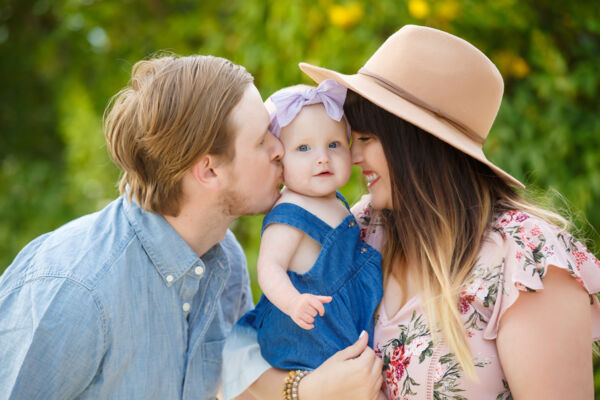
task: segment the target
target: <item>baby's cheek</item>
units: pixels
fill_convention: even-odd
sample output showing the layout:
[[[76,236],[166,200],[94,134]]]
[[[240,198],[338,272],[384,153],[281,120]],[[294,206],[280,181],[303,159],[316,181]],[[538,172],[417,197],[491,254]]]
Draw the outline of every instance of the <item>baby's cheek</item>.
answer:
[[[283,172],[283,176],[284,184],[289,187],[292,186],[297,183],[298,177],[297,171],[295,171],[292,165],[292,163],[284,163],[282,159]]]

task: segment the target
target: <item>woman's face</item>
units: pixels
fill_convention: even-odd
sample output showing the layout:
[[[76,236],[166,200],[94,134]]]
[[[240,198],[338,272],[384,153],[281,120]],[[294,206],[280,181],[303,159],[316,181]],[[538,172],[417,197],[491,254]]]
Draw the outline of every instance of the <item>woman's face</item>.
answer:
[[[360,167],[367,183],[367,187],[372,197],[370,202],[375,209],[392,209],[392,205],[391,186],[388,166],[381,142],[375,135],[353,131],[352,136],[351,154],[352,158],[352,164]]]

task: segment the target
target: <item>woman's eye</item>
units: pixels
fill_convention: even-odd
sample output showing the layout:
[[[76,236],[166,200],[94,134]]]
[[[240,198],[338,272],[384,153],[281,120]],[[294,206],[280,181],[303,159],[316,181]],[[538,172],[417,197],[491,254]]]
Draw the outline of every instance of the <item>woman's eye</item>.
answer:
[[[297,150],[300,151],[305,152],[303,151],[308,151],[309,149],[308,145],[301,145],[299,146],[298,146]]]
[[[329,144],[329,148],[337,148],[339,144],[337,143],[339,142],[333,142]]]
[[[371,139],[371,137],[367,136],[360,136],[362,137],[358,137],[357,140],[360,141],[365,142]]]

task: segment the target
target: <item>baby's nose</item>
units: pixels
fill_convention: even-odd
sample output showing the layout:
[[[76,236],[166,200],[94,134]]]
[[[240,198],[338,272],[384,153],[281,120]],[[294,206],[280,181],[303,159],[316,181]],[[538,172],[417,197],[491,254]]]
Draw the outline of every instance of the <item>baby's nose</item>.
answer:
[[[324,152],[323,152],[318,156],[317,163],[318,165],[327,164],[330,160],[328,155]]]

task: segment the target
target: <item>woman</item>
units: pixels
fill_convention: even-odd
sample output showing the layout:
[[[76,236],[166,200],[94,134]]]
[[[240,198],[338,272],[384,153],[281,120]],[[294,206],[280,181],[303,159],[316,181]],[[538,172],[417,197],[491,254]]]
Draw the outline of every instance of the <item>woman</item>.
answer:
[[[481,149],[499,107],[503,89],[502,77],[489,59],[469,43],[447,33],[426,27],[406,26],[388,39],[357,74],[349,76],[301,63],[301,68],[316,81],[332,78],[350,89],[344,108],[353,130],[352,160],[365,174],[370,194],[352,209],[364,230],[365,240],[383,251],[384,296],[376,316],[374,352],[383,359],[384,392],[388,398],[442,399],[591,398],[593,394],[591,340],[600,337],[600,307],[594,293],[600,290],[600,262],[564,230],[567,223],[561,216],[524,200],[512,187],[524,187],[520,182],[487,160]],[[360,352],[361,340],[306,376],[297,384],[299,399],[324,398],[377,398],[377,382],[372,372],[378,365],[376,361],[351,364],[350,352],[371,361],[370,349]],[[262,376],[257,353],[243,366],[261,376],[249,388],[259,398],[276,398],[286,373],[269,369]],[[227,372],[232,353],[251,349],[252,333],[236,331],[225,354]],[[360,373],[366,384],[357,383]],[[244,339],[249,345],[236,347]],[[242,388],[254,379],[241,383]]]

